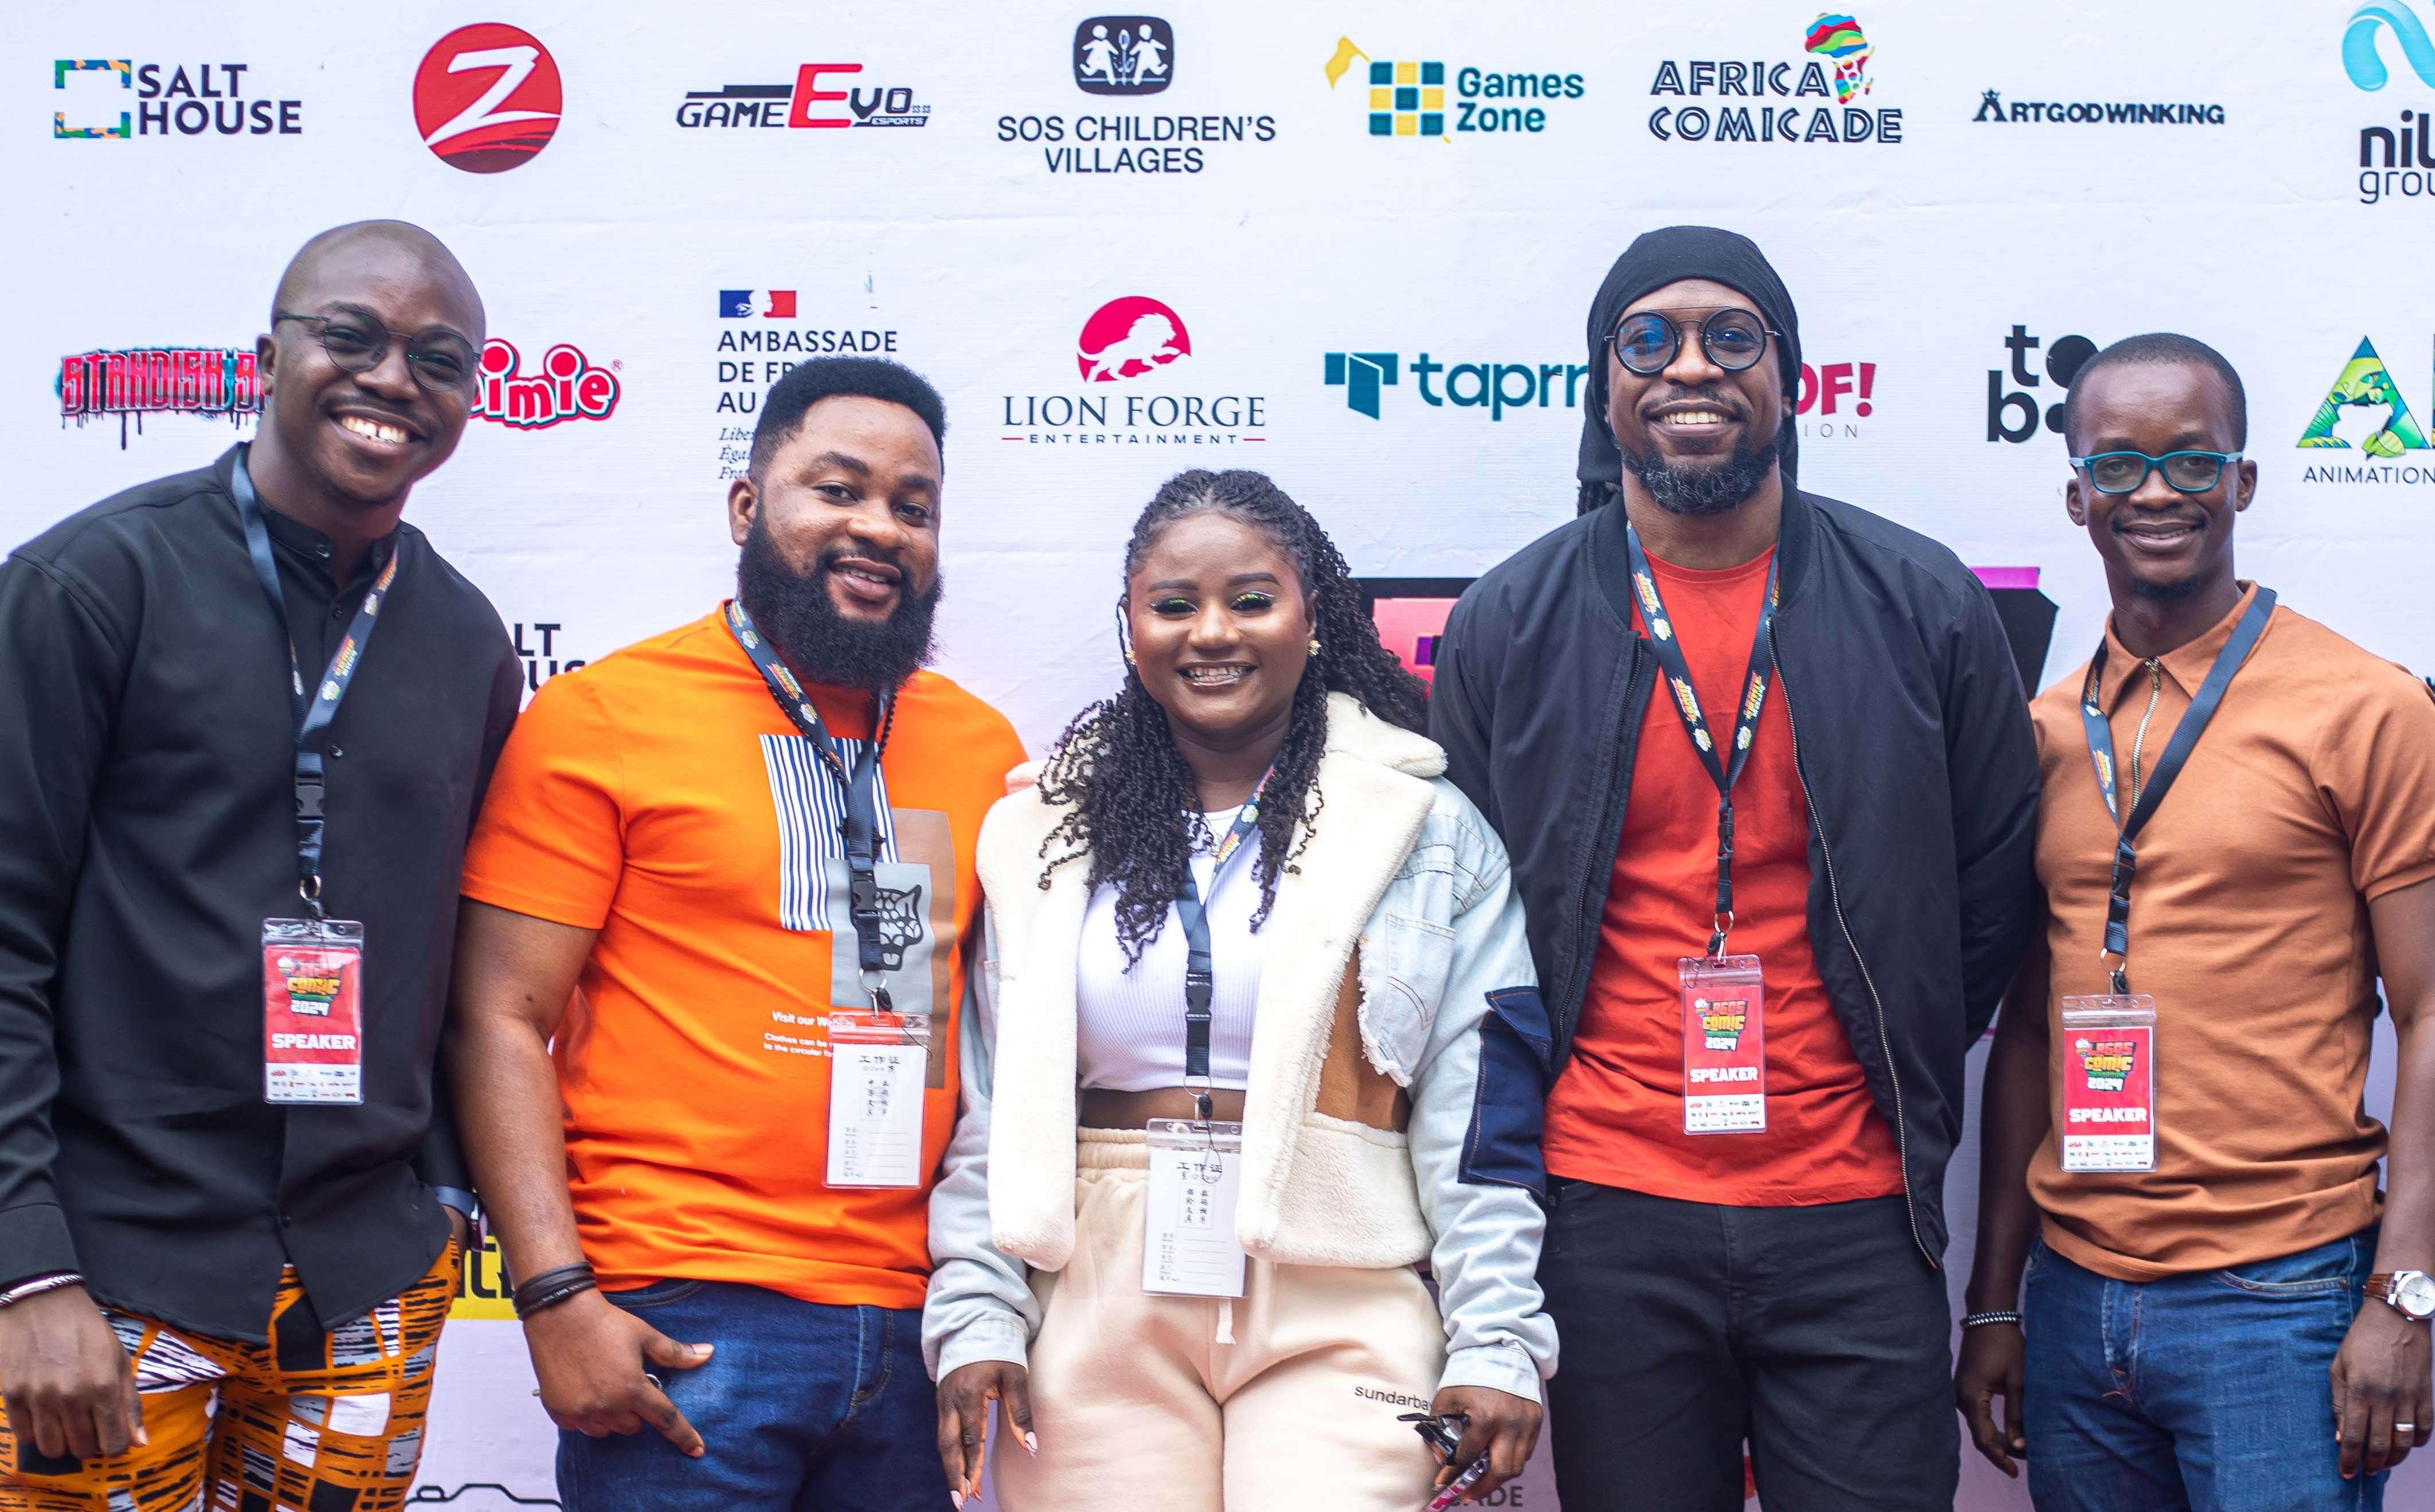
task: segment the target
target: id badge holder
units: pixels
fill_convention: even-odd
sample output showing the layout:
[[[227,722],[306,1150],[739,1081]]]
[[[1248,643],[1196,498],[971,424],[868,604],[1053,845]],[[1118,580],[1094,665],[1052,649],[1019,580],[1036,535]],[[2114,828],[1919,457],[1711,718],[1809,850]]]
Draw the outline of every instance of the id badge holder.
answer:
[[[2066,1172],[2150,1171],[2155,1169],[2155,1004],[2148,994],[2065,995],[2061,1001],[2058,1074],[2063,1087],[2062,1169]]]
[[[1229,1298],[1244,1297],[1246,1256],[1236,1238],[1235,1214],[1242,1176],[1241,1123],[1154,1118],[1147,1126],[1148,1173],[1142,1290],[1145,1294]]]
[[[274,1105],[358,1105],[362,1104],[364,925],[352,919],[266,919],[261,934],[265,1034],[265,1101]]]
[[[1767,1126],[1765,1080],[1764,987],[1760,960],[1754,955],[1681,957],[1677,964],[1682,987],[1684,1133],[1697,1135],[1764,1131]]]
[[[924,1183],[923,1142],[926,1073],[931,1039],[930,1015],[835,1009],[828,1016],[830,1079],[826,1185],[832,1188],[918,1188]]]

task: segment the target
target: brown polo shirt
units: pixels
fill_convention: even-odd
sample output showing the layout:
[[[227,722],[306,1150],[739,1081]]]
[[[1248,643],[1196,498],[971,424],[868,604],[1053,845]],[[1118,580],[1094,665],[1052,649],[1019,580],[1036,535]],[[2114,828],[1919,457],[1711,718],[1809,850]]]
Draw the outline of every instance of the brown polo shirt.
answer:
[[[2131,988],[2156,1000],[2156,1170],[2064,1174],[2059,1165],[2060,1091],[2049,1069],[2052,1128],[2032,1160],[2029,1180],[2050,1247],[2098,1273],[2134,1282],[2283,1256],[2353,1234],[2380,1214],[2376,1170],[2388,1135],[2362,1107],[2378,977],[2367,905],[2376,896],[2435,877],[2435,697],[2409,674],[2279,604],[2176,782],[2140,834],[2129,924]],[[2079,707],[2085,662],[2032,703],[2045,779],[2036,865],[2050,904],[2051,1042],[2061,1043],[2060,998],[2110,990],[2101,948],[2116,829],[2095,777]],[[2161,658],[2161,683],[2108,632],[2101,700],[2112,725],[2119,803],[2130,810],[2134,743],[2149,775],[2255,591],[2246,583],[2240,604],[2207,633]]]

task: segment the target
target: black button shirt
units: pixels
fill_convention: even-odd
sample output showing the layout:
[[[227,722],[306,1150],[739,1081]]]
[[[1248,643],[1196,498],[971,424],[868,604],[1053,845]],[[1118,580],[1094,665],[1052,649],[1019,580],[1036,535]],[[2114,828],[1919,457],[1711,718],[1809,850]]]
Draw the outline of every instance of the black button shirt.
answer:
[[[325,1324],[353,1316],[411,1285],[444,1246],[448,1225],[428,1186],[470,1187],[436,1064],[450,968],[462,852],[482,790],[519,706],[520,665],[495,610],[409,525],[374,550],[343,588],[332,580],[330,541],[266,508],[296,648],[308,683],[319,674],[389,552],[403,558],[362,663],[327,739],[326,912],[366,924],[363,1106],[276,1107],[265,1104],[260,932],[265,918],[298,918],[288,649],[252,572],[231,485],[235,448],[209,468],[144,484],[67,518],[0,563],[0,1280],[80,1269],[98,1298],[221,1339],[263,1341],[281,1264],[291,1262]]]

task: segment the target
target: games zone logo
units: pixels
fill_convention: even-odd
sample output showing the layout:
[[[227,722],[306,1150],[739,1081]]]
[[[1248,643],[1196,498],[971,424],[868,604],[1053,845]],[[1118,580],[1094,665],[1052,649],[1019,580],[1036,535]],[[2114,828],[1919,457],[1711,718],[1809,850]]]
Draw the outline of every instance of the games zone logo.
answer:
[[[176,134],[186,136],[302,134],[302,100],[246,96],[244,77],[253,65],[244,63],[197,64],[192,77],[183,64],[134,63],[129,60],[55,60],[54,91],[76,94],[71,81],[82,85],[87,98],[99,89],[101,123],[71,125],[65,102],[54,112],[53,137],[58,140],[118,140]],[[112,104],[117,104],[114,125],[109,121]],[[174,71],[164,82],[161,75],[164,67]],[[130,98],[136,106],[130,112],[123,103]],[[78,121],[87,120],[86,111],[78,110]],[[215,88],[215,70],[221,87]]]
[[[80,427],[97,419],[119,418],[121,449],[125,449],[130,419],[138,436],[146,414],[184,413],[241,422],[261,413],[264,398],[254,350],[164,348],[97,351],[63,357],[57,384],[63,427],[71,420]]]
[[[464,26],[443,36],[423,57],[413,80],[412,96],[416,124],[424,145],[444,163],[467,172],[488,174],[517,168],[539,153],[553,138],[563,111],[562,84],[555,60],[535,37],[510,25],[492,23]]]
[[[923,128],[930,122],[930,106],[917,103],[910,86],[872,84],[867,89],[851,77],[865,71],[861,62],[802,63],[792,84],[728,84],[717,90],[689,92],[676,109],[676,125],[688,129],[804,129]],[[846,88],[823,88],[823,79],[845,79]]]
[[[1365,126],[1370,137],[1451,140],[1451,135],[1483,133],[1539,133],[1547,129],[1550,105],[1581,98],[1586,92],[1582,74],[1555,71],[1504,71],[1465,63],[1450,67],[1442,60],[1375,60],[1348,37],[1340,37],[1337,48],[1322,69],[1332,93],[1360,59],[1367,82]],[[1450,76],[1454,83],[1451,97],[1446,87]]]
[[[1723,60],[1660,60],[1650,90],[1651,96],[1716,97],[1717,104],[1664,105],[1651,112],[1647,128],[1659,140],[1693,142],[1902,143],[1904,112],[1898,108],[1863,108],[1855,102],[1872,94],[1877,79],[1869,72],[1875,51],[1854,14],[1821,11],[1805,32],[1805,61]],[[1803,106],[1778,107],[1770,100],[1814,98],[1822,103],[1809,109],[1805,125]],[[1729,97],[1758,101],[1753,105],[1726,104]]]
[[[489,338],[479,357],[476,392],[470,417],[526,430],[547,428],[568,421],[607,420],[614,411],[622,392],[618,379],[612,371],[590,365],[581,349],[568,343],[549,347],[534,371],[523,372],[519,349],[502,337]]]
[[[1129,389],[1138,380],[1192,375],[1193,339],[1175,308],[1152,297],[1135,295],[1106,301],[1084,319],[1072,352],[1082,387],[1078,393],[1007,394],[1004,399],[1002,441],[1034,444],[1138,444],[1200,446],[1262,442],[1268,421],[1266,395],[1174,390],[1178,385],[1158,383]]]

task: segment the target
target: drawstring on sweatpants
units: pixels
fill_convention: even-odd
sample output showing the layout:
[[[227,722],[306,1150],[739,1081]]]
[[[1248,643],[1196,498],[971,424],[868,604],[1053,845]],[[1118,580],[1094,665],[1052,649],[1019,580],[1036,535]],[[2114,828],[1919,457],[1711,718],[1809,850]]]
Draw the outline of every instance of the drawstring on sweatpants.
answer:
[[[1235,1343],[1233,1329],[1233,1297],[1220,1297],[1214,1343],[1223,1345],[1232,1345]]]

